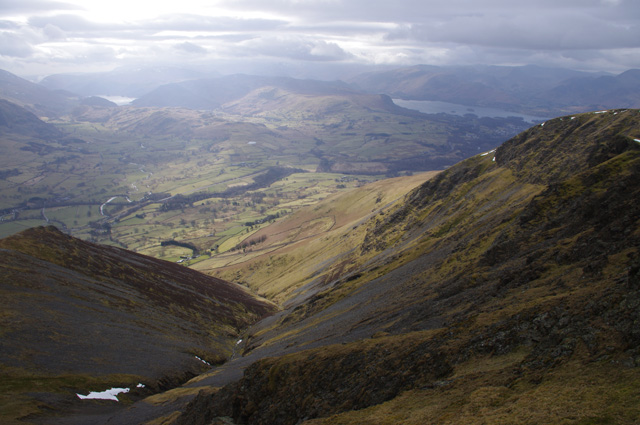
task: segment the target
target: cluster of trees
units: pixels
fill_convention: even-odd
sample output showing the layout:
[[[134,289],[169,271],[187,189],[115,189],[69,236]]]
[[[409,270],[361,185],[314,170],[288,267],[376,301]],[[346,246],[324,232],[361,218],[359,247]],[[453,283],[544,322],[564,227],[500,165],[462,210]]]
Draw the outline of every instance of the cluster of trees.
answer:
[[[248,240],[238,244],[229,251],[233,252],[237,250],[246,250],[246,248],[251,247],[259,243],[263,242],[267,239],[267,235],[262,235],[262,236]]]
[[[271,214],[266,216],[265,218],[254,221],[245,222],[245,226],[248,227],[252,227],[255,225],[274,220],[280,217],[280,213],[275,213],[277,214]]]
[[[16,176],[22,174],[17,168],[13,168],[15,169],[5,170],[0,170],[0,179],[2,179],[3,180],[8,178],[9,177]]]
[[[97,237],[111,234],[111,226],[108,222],[102,221],[92,221],[88,223],[91,228],[90,234],[95,237]]]
[[[198,248],[193,244],[188,242],[184,242],[173,240],[169,240],[165,241],[162,241],[161,244],[162,247],[167,246],[177,246],[186,248],[192,250],[194,255],[197,255],[199,252]]]

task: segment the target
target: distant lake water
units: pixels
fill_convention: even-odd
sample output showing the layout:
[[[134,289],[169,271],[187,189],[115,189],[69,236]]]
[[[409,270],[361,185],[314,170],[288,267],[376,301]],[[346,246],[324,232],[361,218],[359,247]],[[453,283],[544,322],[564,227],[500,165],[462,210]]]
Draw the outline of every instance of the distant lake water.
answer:
[[[137,98],[126,97],[122,96],[99,95],[98,96],[98,97],[100,97],[115,103],[120,106],[125,105],[127,105]]]
[[[411,100],[393,99],[393,102],[400,107],[417,110],[424,113],[432,114],[443,113],[462,116],[469,114],[473,114],[479,117],[497,117],[501,118],[514,117],[520,117],[526,122],[537,122],[546,121],[547,118],[517,113],[509,111],[494,108],[470,106],[438,101],[423,101]]]

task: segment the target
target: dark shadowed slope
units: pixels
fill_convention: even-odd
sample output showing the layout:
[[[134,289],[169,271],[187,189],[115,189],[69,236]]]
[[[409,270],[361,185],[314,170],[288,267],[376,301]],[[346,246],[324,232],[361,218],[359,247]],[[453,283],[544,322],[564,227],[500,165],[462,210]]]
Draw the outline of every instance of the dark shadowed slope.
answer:
[[[32,113],[21,107],[11,102],[0,99],[0,134],[5,135],[10,134],[15,137],[19,137],[24,139],[33,138],[43,141],[53,141],[63,138],[63,133],[52,125],[44,122]]]
[[[58,116],[70,111],[73,107],[77,106],[78,100],[75,96],[52,91],[38,84],[33,83],[6,71],[0,69],[0,98],[4,99],[17,104],[40,116]]]
[[[257,299],[237,285],[204,275],[176,264],[162,261],[116,248],[92,244],[66,235],[52,227],[30,229],[0,241],[0,278],[2,347],[0,351],[1,403],[3,422],[37,411],[36,406],[64,413],[76,409],[80,402],[74,393],[87,394],[91,391],[102,391],[110,387],[135,387],[139,381],[147,385],[145,392],[171,387],[208,368],[208,364],[219,363],[229,356],[241,330],[274,310],[272,305]]]
[[[290,353],[257,361],[245,371],[244,378],[213,395],[202,393],[177,423],[208,424],[216,417],[232,417],[235,424],[460,423],[637,423],[640,417],[637,401],[640,378],[640,337],[636,326],[640,311],[640,202],[640,110],[616,110],[556,118],[525,132],[493,151],[463,161],[411,192],[395,208],[375,216],[348,237],[361,238],[360,248],[339,257],[339,263],[328,264],[308,286],[307,294],[281,314],[264,321],[249,333],[245,355],[255,358]]]

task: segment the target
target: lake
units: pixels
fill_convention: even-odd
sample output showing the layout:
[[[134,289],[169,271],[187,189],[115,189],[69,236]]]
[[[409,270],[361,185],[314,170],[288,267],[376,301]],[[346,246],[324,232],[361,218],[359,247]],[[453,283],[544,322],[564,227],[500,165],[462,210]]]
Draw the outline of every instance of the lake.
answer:
[[[534,123],[546,121],[549,118],[539,117],[494,108],[463,105],[438,101],[423,101],[411,100],[393,99],[393,102],[400,107],[417,110],[421,112],[430,114],[445,113],[455,115],[463,116],[467,114],[473,114],[479,117],[498,117],[502,118],[513,117],[520,117],[526,122],[530,122]]]

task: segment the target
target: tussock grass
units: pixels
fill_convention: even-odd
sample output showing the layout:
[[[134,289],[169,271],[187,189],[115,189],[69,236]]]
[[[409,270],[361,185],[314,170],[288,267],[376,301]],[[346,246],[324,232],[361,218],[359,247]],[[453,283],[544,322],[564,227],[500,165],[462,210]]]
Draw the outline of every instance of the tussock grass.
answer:
[[[640,418],[640,407],[637,402],[640,392],[640,370],[626,368],[607,362],[584,364],[577,362],[571,362],[548,373],[542,382],[537,384],[524,379],[516,380],[504,385],[496,385],[502,373],[509,375],[509,368],[518,363],[517,355],[509,355],[502,359],[494,359],[489,369],[481,362],[476,365],[467,365],[451,384],[436,389],[407,391],[391,401],[362,410],[349,412],[327,418],[304,421],[305,425],[370,424],[382,425],[403,424],[461,424],[465,425],[488,424],[573,424],[577,425],[598,424],[636,424]],[[496,364],[503,361],[504,365]]]

